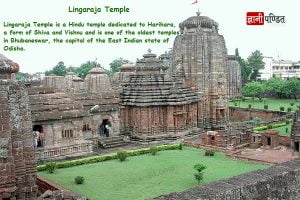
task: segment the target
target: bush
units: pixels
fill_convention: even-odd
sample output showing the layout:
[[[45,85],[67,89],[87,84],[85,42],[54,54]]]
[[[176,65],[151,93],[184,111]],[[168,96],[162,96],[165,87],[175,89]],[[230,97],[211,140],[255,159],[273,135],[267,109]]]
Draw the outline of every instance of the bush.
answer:
[[[252,108],[252,105],[250,104],[249,103],[248,108]]]
[[[273,127],[273,126],[269,124],[268,126],[267,124],[267,129],[272,129]]]
[[[235,101],[234,106],[238,106],[238,103],[236,102]]]
[[[89,164],[111,160],[118,159],[117,154],[115,153],[112,154],[104,155],[93,156],[91,157],[74,160],[69,161],[65,161],[56,163],[56,168],[68,168],[70,167],[82,165]],[[150,152],[150,148],[146,148],[142,149],[132,150],[127,151],[127,155],[130,156],[137,156],[147,154],[151,153]],[[178,144],[173,144],[169,145],[163,145],[157,146],[158,151],[171,150],[178,150],[180,145]],[[39,165],[37,168],[38,171],[45,171],[47,170],[46,165]]]
[[[76,176],[74,180],[76,184],[83,184],[84,182],[84,177],[80,176],[77,176],[77,178]]]
[[[182,150],[183,146],[181,142],[179,145],[179,150]]]
[[[151,148],[150,146],[150,151],[153,156],[155,156],[156,155],[158,151],[157,147],[153,146]]]
[[[196,164],[195,166],[194,164],[194,169],[198,172],[194,174],[195,179],[198,181],[198,185],[200,182],[203,178],[203,169],[204,171],[207,167],[205,165],[201,164]]]
[[[284,105],[283,107],[282,105],[280,108],[280,111],[284,111],[285,109]]]
[[[289,131],[289,128],[287,126],[286,128],[286,133],[290,132]]]
[[[127,156],[127,152],[123,151],[121,151],[117,153],[117,158],[122,162],[126,160]]]
[[[290,124],[290,120],[286,120],[285,124],[288,125]]]
[[[264,106],[264,109],[268,110],[268,105],[266,103]]]
[[[291,106],[290,108],[289,106],[287,109],[287,112],[291,112],[292,110]]]
[[[214,156],[215,152],[214,150],[206,150],[204,155],[207,156]]]
[[[49,173],[54,173],[56,169],[56,163],[55,162],[51,162],[49,163],[48,163],[45,165],[46,169]]]
[[[294,106],[296,104],[293,102],[289,104],[292,106]]]

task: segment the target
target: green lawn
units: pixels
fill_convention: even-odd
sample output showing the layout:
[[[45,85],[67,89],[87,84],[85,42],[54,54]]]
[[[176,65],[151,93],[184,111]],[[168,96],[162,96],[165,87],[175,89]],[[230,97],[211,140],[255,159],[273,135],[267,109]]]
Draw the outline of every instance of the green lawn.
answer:
[[[291,135],[291,131],[292,123],[289,124],[281,127],[276,128],[272,128],[272,130],[275,130],[279,131],[280,135],[286,136],[290,136]],[[288,132],[286,132],[286,128],[288,128]]]
[[[123,162],[115,160],[69,168],[62,169],[58,169],[53,175],[46,172],[39,172],[38,175],[46,178],[64,187],[73,191],[84,195],[94,200],[121,200],[126,199],[130,200],[145,199],[173,192],[179,192],[197,185],[194,175],[195,171],[192,166],[200,162],[208,167],[204,171],[204,178],[203,183],[211,182],[216,180],[223,179],[251,171],[269,167],[269,165],[260,164],[235,160],[228,158],[222,153],[217,153],[212,157],[207,157],[203,156],[205,150],[201,150],[185,147],[182,151],[178,150],[160,151],[157,156],[145,155],[133,157],[129,157],[127,161]],[[85,183],[82,185],[75,185],[74,178],[79,175],[85,177]]]
[[[268,106],[268,110],[279,111],[281,106],[285,107],[285,111],[287,111],[287,108],[290,107],[292,108],[292,112],[293,111],[297,110],[297,105],[300,105],[300,100],[288,99],[272,99],[264,98],[263,101],[258,100],[260,99],[255,98],[255,100],[253,100],[250,98],[244,101],[235,101],[234,100],[230,102],[230,106],[237,107],[248,108],[248,105],[251,104],[252,106],[252,108],[260,109],[264,109],[264,105],[267,104]],[[292,106],[290,105],[290,103],[294,103],[296,105]],[[237,103],[237,106],[235,106],[235,102]]]

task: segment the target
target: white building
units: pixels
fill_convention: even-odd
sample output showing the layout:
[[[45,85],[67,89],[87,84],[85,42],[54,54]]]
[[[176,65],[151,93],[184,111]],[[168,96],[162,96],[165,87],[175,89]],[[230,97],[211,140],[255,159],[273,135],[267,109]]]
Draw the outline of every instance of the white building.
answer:
[[[273,77],[280,77],[284,79],[293,78],[291,77],[296,77],[300,79],[300,62],[297,63],[289,60],[276,60],[271,57],[264,57],[263,60],[265,62],[265,66],[264,69],[260,70],[260,75],[258,78],[258,80],[267,80]]]

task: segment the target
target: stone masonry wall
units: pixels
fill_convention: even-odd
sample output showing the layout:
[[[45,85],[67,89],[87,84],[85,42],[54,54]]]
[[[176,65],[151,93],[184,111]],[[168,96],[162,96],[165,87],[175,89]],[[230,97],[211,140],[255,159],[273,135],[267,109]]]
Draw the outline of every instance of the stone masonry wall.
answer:
[[[0,199],[23,199],[28,200],[35,199],[37,191],[36,182],[36,163],[34,154],[31,116],[29,108],[29,101],[27,93],[24,86],[16,81],[6,80],[7,81],[0,80],[0,103],[1,107],[0,114]]]
[[[223,200],[227,199],[230,200],[283,200],[281,199],[292,200],[300,199],[300,158],[294,160],[282,164],[276,165],[264,170],[260,170],[244,174],[231,178],[211,183],[203,186],[199,186],[182,192],[168,194],[155,198],[159,200]]]
[[[285,116],[286,114],[285,112],[275,111],[271,111],[256,109],[240,108],[234,107],[230,107],[229,111],[230,118],[231,120],[244,121],[250,120],[255,118],[268,119]]]

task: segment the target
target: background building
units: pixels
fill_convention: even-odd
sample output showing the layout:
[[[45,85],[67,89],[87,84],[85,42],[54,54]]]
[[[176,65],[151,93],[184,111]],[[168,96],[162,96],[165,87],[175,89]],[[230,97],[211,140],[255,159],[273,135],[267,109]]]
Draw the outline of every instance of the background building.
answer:
[[[265,62],[265,66],[264,69],[260,70],[260,76],[257,78],[260,80],[267,80],[273,77],[279,77],[285,79],[286,79],[294,77],[300,78],[300,62],[294,62],[290,60],[276,60],[271,57],[264,57],[263,61]]]

